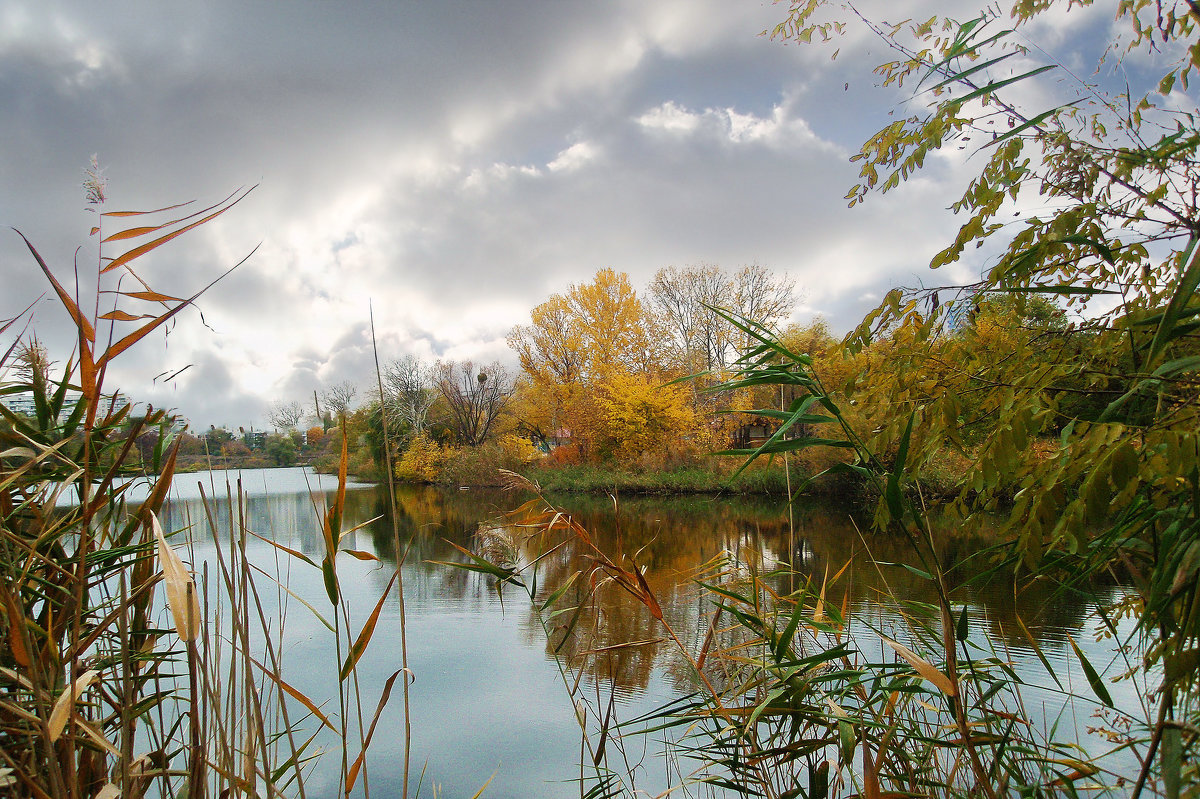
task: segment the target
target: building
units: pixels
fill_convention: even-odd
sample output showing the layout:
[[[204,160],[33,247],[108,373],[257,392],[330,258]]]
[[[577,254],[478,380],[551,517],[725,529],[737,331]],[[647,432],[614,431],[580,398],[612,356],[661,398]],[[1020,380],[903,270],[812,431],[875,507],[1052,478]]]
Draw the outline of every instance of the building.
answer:
[[[15,414],[32,419],[36,418],[37,408],[34,396],[31,391],[23,391],[10,394],[0,395],[0,404]],[[120,392],[115,392],[110,395],[105,395],[101,403],[100,410],[102,415],[111,411],[116,412],[132,403]],[[62,410],[57,421],[61,424],[67,419],[82,395],[77,391],[67,390]]]

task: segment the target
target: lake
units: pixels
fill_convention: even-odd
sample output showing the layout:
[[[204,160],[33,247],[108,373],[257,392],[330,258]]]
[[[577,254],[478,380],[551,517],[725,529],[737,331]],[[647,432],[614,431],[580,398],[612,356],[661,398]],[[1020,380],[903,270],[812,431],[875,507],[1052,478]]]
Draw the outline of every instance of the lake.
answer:
[[[399,486],[394,520],[408,554],[402,571],[411,687],[413,789],[422,778],[422,795],[471,796],[490,779],[485,797],[579,796],[580,729],[554,650],[528,597],[511,587],[498,596],[492,578],[443,564],[467,560],[452,544],[472,549],[478,525],[529,498],[490,490],[457,491]],[[904,639],[902,618],[878,600],[885,584],[892,595],[916,601],[933,599],[927,582],[902,567],[879,567],[872,561],[907,562],[906,545],[893,539],[861,537],[845,509],[817,501],[796,507],[791,532],[785,503],[761,499],[703,497],[613,499],[590,497],[562,497],[562,505],[589,529],[603,551],[634,556],[669,620],[689,644],[699,648],[708,608],[693,580],[697,568],[721,552],[735,553],[750,567],[765,570],[782,561],[819,581],[847,567],[826,598]],[[187,537],[196,571],[214,580],[217,546],[230,547],[231,531],[243,526],[258,536],[247,538],[247,557],[267,573],[280,575],[288,590],[328,617],[330,607],[320,571],[268,544],[269,540],[320,562],[325,550],[317,515],[326,510],[335,482],[303,468],[177,475],[162,525]],[[1038,583],[1016,596],[1011,583],[967,591],[958,596],[969,612],[972,636],[986,635],[1018,672],[1047,687],[1028,698],[1049,716],[1067,720],[1088,746],[1109,747],[1100,737],[1086,734],[1092,707],[1064,705],[1016,620],[1021,617],[1063,684],[1087,691],[1069,640],[1073,639],[1098,668],[1118,669],[1109,642],[1097,641],[1089,617],[1094,600],[1108,601],[1120,588],[1098,588],[1094,598],[1058,594]],[[690,667],[662,637],[653,620],[624,591],[605,590],[603,607],[576,627],[594,631],[585,641],[579,632],[562,646],[561,658],[625,641],[654,642],[616,651],[578,679],[596,707],[607,707],[609,686],[616,717],[630,719],[692,690]],[[397,552],[386,487],[350,485],[343,528],[361,527],[343,538],[342,548],[367,554],[338,556],[338,578],[356,633],[388,585]],[[336,714],[338,655],[329,632],[308,608],[280,590],[267,598],[280,630],[283,677],[294,687]],[[373,638],[358,665],[364,715],[369,719],[384,683],[401,664],[398,602],[391,598],[383,606]],[[369,750],[367,773],[375,797],[399,797],[403,771],[403,715],[398,683]],[[636,771],[640,785],[655,794],[668,786],[655,739],[630,744],[627,756],[645,763]],[[305,782],[308,796],[333,796],[341,741],[321,732],[315,742],[326,749],[329,768],[317,763]],[[566,548],[541,561],[542,595],[579,563],[579,553]],[[1116,705],[1141,711],[1145,690],[1129,680],[1109,685]],[[983,544],[951,537],[942,557],[954,563]],[[859,646],[878,654],[879,637],[863,631]],[[213,524],[206,520],[201,497],[208,497]],[[311,718],[299,725],[314,733],[318,724]]]

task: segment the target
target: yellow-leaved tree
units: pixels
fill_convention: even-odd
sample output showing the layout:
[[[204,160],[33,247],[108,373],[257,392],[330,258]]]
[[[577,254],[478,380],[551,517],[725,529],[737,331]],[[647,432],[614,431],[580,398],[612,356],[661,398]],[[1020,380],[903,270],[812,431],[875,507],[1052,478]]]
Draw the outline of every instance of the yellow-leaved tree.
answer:
[[[691,438],[696,424],[696,417],[688,402],[687,390],[675,385],[663,385],[642,375],[617,372],[598,383],[592,405],[594,416],[591,426],[594,444],[601,455],[610,455],[627,462],[649,455],[665,454]]]
[[[618,376],[636,376],[655,384],[663,382],[664,338],[655,315],[632,287],[627,274],[604,268],[588,283],[572,285],[566,293],[553,295],[531,311],[531,323],[514,327],[508,338],[530,380],[522,388],[522,407],[526,412],[544,414],[549,418],[525,419],[523,425],[529,429],[566,433],[580,446],[588,448],[595,427],[594,406],[597,390]]]

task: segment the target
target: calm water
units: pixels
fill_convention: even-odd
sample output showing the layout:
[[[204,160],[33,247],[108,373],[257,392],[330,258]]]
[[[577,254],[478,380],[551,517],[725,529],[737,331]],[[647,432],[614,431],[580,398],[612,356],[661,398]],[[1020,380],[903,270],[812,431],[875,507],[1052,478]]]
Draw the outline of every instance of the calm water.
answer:
[[[526,596],[511,588],[500,598],[487,578],[437,563],[465,559],[449,542],[471,549],[478,523],[518,504],[526,498],[490,491],[447,491],[404,486],[396,499],[401,545],[410,549],[403,569],[410,667],[412,671],[413,779],[425,768],[423,795],[470,796],[491,777],[485,797],[578,796],[579,726],[552,652],[561,635],[549,642]],[[903,568],[873,566],[845,510],[817,504],[796,509],[795,532],[790,534],[786,506],[772,501],[710,498],[608,500],[566,497],[562,505],[583,522],[606,552],[634,554],[674,628],[698,642],[706,607],[691,579],[699,565],[727,550],[764,569],[783,561],[819,580],[849,564],[827,601],[871,616],[878,625],[904,639],[899,617],[878,605],[885,583],[892,595],[920,601],[932,599],[927,584]],[[320,560],[325,550],[317,520],[325,508],[334,482],[298,468],[178,476],[162,522],[168,530],[187,531],[199,571],[240,522],[256,534]],[[1016,622],[1018,615],[1031,630],[1064,685],[1086,686],[1067,639],[1074,638],[1098,668],[1112,664],[1111,645],[1094,640],[1088,598],[1053,595],[1037,585],[1015,599],[1012,585],[962,593],[976,635],[986,634],[1023,675],[1046,674]],[[622,650],[603,663],[603,681],[585,673],[582,684],[593,694],[615,684],[617,717],[631,718],[689,690],[689,669],[669,645],[661,643]],[[330,634],[302,604],[290,600],[280,615],[284,633],[284,678],[311,697],[333,699],[338,664]],[[349,489],[345,527],[364,526],[343,538],[343,545],[394,563],[396,552],[386,490],[360,484]],[[369,751],[368,770],[373,795],[399,797],[404,739],[399,685]],[[386,678],[401,667],[397,603],[389,600],[359,670],[368,717]],[[586,646],[659,638],[660,630],[622,592],[608,594],[600,618],[584,618],[579,628],[596,630]],[[325,613],[329,607],[319,571],[252,537],[248,555],[267,572],[282,573],[289,589]],[[338,573],[357,631],[385,589],[391,574],[378,563],[341,555]],[[1062,709],[1061,697],[1049,689],[1029,699],[1081,731],[1090,725],[1090,707]],[[552,585],[580,564],[566,548],[541,561],[543,585]],[[639,784],[656,793],[667,785],[650,740]],[[1142,692],[1128,680],[1109,686],[1119,707],[1138,708]],[[869,554],[877,561],[905,561],[900,542],[874,540]],[[306,785],[310,796],[333,795],[336,785],[319,766]],[[951,563],[973,552],[978,543],[959,540],[947,547],[944,558]],[[864,635],[859,645],[868,655],[878,653],[878,636]],[[209,498],[216,533],[201,511],[202,495]],[[337,741],[324,740],[331,766],[337,764]],[[561,649],[567,657],[584,644],[570,639]],[[238,495],[237,478],[246,499],[231,506],[229,497]]]

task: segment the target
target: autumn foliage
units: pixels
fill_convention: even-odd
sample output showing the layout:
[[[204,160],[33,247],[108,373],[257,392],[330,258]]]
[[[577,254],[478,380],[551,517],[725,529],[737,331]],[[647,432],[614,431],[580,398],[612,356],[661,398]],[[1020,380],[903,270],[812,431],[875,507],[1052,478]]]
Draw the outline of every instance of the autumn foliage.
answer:
[[[660,270],[646,292],[638,294],[625,273],[602,268],[590,282],[572,285],[565,293],[553,295],[530,311],[530,323],[513,328],[508,340],[525,371],[515,399],[522,429],[551,449],[570,444],[572,460],[614,461],[626,464],[660,463],[728,447],[738,423],[733,417],[716,417],[713,413],[732,409],[741,397],[704,395],[701,388],[718,380],[736,357],[743,335],[713,309],[718,305],[758,314],[756,322],[774,325],[791,313],[792,283],[756,265],[732,274],[710,264]],[[713,370],[710,379],[681,386],[671,382],[704,369]]]

